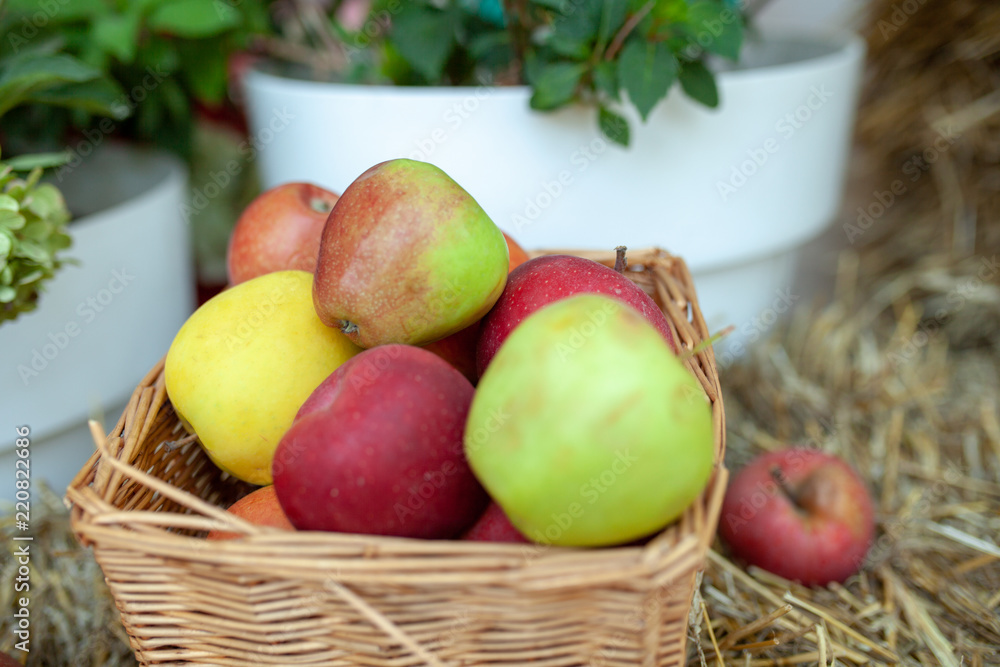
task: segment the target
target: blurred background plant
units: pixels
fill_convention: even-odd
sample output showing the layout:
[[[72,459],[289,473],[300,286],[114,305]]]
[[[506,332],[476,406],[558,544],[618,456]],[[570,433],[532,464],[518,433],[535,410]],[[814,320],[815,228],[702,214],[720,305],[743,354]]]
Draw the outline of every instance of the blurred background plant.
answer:
[[[713,70],[719,67],[716,57],[737,61],[743,41],[744,23],[740,0],[508,0],[388,0],[298,1],[286,0],[272,3],[275,32],[253,40],[257,50],[286,63],[285,71],[298,76],[339,82],[442,86],[527,84],[532,87],[531,107],[544,112],[580,102],[597,108],[600,129],[611,139],[625,145],[629,140],[628,123],[620,112],[625,96],[643,120],[677,82],[688,96],[711,108],[719,102]]]
[[[431,86],[530,85],[532,107],[542,112],[580,103],[594,106],[602,133],[627,146],[631,133],[622,109],[630,103],[643,120],[676,83],[690,97],[711,108],[719,102],[713,71],[738,58],[745,33],[739,0],[487,0],[0,0],[0,84],[7,86],[0,98],[0,143],[9,157],[69,148],[70,167],[107,138],[158,146],[177,154],[189,164],[192,203],[183,214],[190,227],[201,282],[224,283],[226,242],[237,215],[259,190],[240,104],[240,75],[258,58],[291,75],[347,83]]]

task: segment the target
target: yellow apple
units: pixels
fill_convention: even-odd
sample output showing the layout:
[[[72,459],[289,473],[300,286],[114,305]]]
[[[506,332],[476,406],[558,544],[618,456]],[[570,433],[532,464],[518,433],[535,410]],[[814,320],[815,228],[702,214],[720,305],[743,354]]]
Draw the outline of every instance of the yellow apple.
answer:
[[[301,406],[317,386],[341,364],[361,350],[342,333],[323,324],[315,312],[312,299],[313,274],[303,271],[280,271],[259,276],[220,293],[201,306],[182,326],[170,347],[165,360],[165,381],[168,395],[178,415],[197,436],[210,458],[222,469],[242,480],[259,485],[272,484],[271,465],[274,451]]]

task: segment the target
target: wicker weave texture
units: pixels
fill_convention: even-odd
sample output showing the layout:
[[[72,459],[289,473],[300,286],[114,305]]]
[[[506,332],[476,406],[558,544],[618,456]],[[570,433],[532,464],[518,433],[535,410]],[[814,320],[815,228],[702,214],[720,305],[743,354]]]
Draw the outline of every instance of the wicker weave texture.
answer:
[[[68,489],[74,530],[81,542],[92,547],[118,605],[136,655],[141,665],[305,665],[401,667],[420,665],[534,665],[548,667],[684,665],[687,621],[696,578],[714,534],[727,475],[722,465],[725,427],[716,366],[710,345],[686,359],[712,405],[717,466],[704,493],[678,521],[644,546],[580,550],[544,546],[392,538],[313,532],[288,533],[255,526],[228,514],[223,509],[252,488],[221,473],[182,427],[166,396],[161,362],[139,383],[124,414],[107,437],[92,423],[98,450]],[[652,295],[666,314],[680,347],[689,351],[709,336],[685,262],[657,249],[631,253],[627,275]],[[204,533],[214,527],[247,535],[241,540],[207,542]],[[607,253],[574,253],[612,264],[615,256]]]

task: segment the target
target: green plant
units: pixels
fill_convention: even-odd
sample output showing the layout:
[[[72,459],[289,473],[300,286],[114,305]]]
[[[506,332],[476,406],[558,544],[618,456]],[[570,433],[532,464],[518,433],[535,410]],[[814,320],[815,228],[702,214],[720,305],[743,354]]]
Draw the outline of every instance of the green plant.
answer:
[[[69,247],[71,242],[64,228],[71,217],[60,191],[53,185],[39,182],[43,171],[43,167],[61,163],[64,158],[60,155],[36,155],[0,163],[0,324],[16,318],[21,314],[35,309],[46,281],[52,278],[64,262],[59,256],[59,252]],[[29,173],[24,178],[18,175],[26,169]]]
[[[16,157],[0,164],[0,324],[15,319],[21,314],[35,309],[45,285],[65,262],[59,254],[72,244],[65,227],[71,217],[60,191],[53,185],[40,182],[44,169],[62,164],[69,158],[65,153],[38,153]],[[127,112],[114,104],[121,90],[115,82],[102,75],[101,71],[68,54],[58,52],[58,45],[51,40],[40,40],[20,48],[0,51],[0,117],[4,117],[4,134],[11,134],[8,116],[12,110],[29,107],[62,109],[69,113],[93,113],[120,118]],[[13,44],[14,33],[2,28],[6,43]],[[6,17],[4,4],[0,1],[0,17]]]
[[[736,61],[743,41],[743,19],[734,0],[507,0],[502,4],[497,0],[375,0],[364,22],[349,25],[344,19],[353,5],[366,4],[365,0],[333,1],[329,19],[317,15],[317,3],[291,2],[297,11],[275,16],[277,36],[258,42],[269,55],[309,65],[315,73],[355,82],[386,82],[404,85],[528,84],[532,87],[531,106],[544,112],[580,102],[597,108],[600,130],[615,142],[629,144],[629,127],[621,109],[628,101],[644,121],[676,82],[688,96],[711,108],[720,103],[715,78],[705,61],[712,54]]]
[[[9,0],[0,6],[0,57],[19,57],[26,53],[43,52],[53,56],[68,57],[102,76],[99,107],[70,111],[51,105],[51,98],[27,100],[44,104],[22,107],[6,121],[4,130],[7,137],[30,140],[29,146],[60,146],[69,128],[86,129],[94,123],[91,113],[120,120],[114,129],[115,136],[150,141],[190,158],[193,129],[193,102],[216,108],[225,100],[227,88],[227,65],[230,55],[244,47],[252,33],[267,30],[266,3],[245,0]]]

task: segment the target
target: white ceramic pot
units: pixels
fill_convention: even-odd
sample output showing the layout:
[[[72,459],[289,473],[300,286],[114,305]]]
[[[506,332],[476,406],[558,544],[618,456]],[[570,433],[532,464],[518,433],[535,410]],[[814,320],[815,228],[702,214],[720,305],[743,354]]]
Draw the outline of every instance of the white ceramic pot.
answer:
[[[174,335],[194,307],[193,259],[182,209],[186,196],[186,169],[173,155],[108,144],[102,145],[77,166],[65,170],[53,182],[62,190],[75,217],[69,228],[74,244],[66,254],[80,263],[63,267],[50,284],[37,310],[0,327],[0,423],[5,430],[0,439],[0,499],[13,499],[15,426],[29,426],[31,478],[36,485],[43,477],[59,494],[95,450],[85,423],[90,416],[100,418],[108,429],[117,420],[135,385],[166,351]]]
[[[631,114],[632,146],[626,150],[606,141],[597,131],[594,110],[576,108],[545,114],[529,110],[527,88],[437,88],[340,85],[285,78],[254,69],[246,78],[248,111],[265,187],[303,179],[340,191],[368,167],[385,159],[409,157],[438,164],[474,196],[497,223],[527,248],[611,249],[621,244],[637,248],[656,244],[684,257],[691,267],[709,325],[717,329],[732,323],[738,328],[727,344],[731,350],[756,337],[754,320],[797,294],[791,282],[799,248],[831,223],[840,205],[864,53],[863,41],[850,33],[828,36],[772,37],[747,45],[741,65],[718,76],[722,106],[713,112],[689,100],[676,86],[644,125]]]

